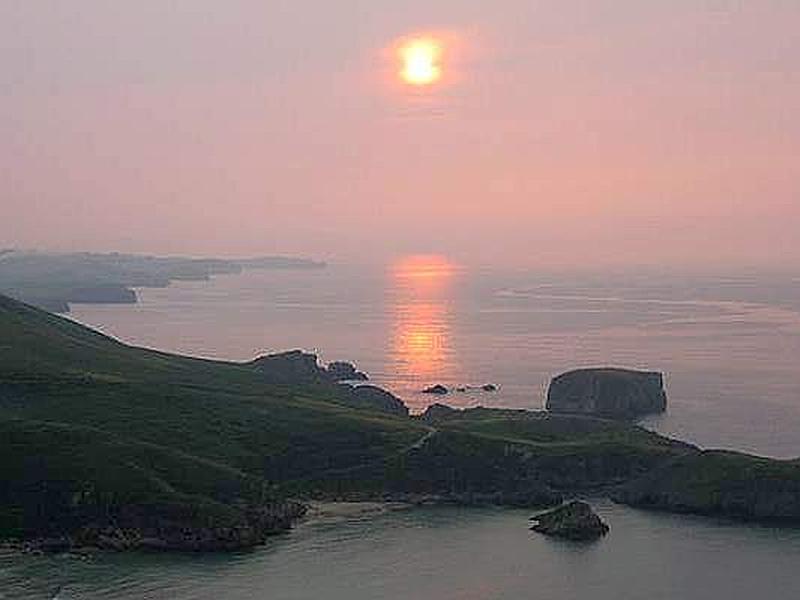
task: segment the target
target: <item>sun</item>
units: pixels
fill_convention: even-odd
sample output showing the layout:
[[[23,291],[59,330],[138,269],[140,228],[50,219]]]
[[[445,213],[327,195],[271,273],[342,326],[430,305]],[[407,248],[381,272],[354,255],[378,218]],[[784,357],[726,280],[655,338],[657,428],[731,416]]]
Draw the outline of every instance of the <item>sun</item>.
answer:
[[[440,80],[442,76],[441,58],[443,53],[442,42],[432,38],[417,38],[406,41],[399,49],[399,54],[402,64],[400,75],[403,81],[411,85],[420,86],[432,85]]]

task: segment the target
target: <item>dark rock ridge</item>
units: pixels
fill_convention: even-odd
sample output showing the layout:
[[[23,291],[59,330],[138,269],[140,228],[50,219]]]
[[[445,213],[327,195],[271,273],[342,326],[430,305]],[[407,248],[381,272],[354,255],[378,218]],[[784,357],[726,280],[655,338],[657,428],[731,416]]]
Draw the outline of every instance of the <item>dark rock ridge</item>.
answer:
[[[327,369],[328,376],[337,381],[364,381],[368,380],[368,376],[364,373],[356,369],[354,365],[348,362],[336,361],[328,364]]]
[[[243,550],[265,543],[268,537],[290,531],[294,522],[303,517],[307,511],[307,506],[297,502],[285,501],[243,510],[238,518],[233,521],[199,523],[186,513],[191,511],[174,507],[165,511],[161,506],[158,512],[152,512],[141,506],[127,507],[111,521],[85,525],[68,535],[63,534],[31,539],[19,544],[19,549],[28,552],[60,552],[81,548],[92,548],[118,552],[134,550],[145,550],[191,552],[215,552]]]
[[[577,541],[589,541],[597,539],[607,534],[609,528],[592,509],[590,505],[581,501],[573,501],[563,505],[531,517],[534,522],[531,529],[542,534]]]
[[[402,400],[385,390],[373,385],[352,385],[342,382],[355,381],[364,381],[368,379],[367,375],[357,370],[351,363],[340,361],[332,362],[326,367],[320,365],[317,355],[298,350],[263,356],[250,363],[269,384],[300,385],[307,384],[329,386],[334,387],[334,397],[340,402],[349,406],[404,416],[408,416],[409,410]]]
[[[437,384],[426,388],[422,390],[422,393],[426,394],[441,395],[445,395],[449,393],[448,388],[440,384]]]
[[[329,381],[327,371],[319,365],[317,355],[299,350],[293,350],[284,352],[262,356],[250,363],[252,367],[259,371],[265,381],[269,383],[284,384],[316,383]]]
[[[358,385],[354,386],[347,384],[340,384],[343,394],[344,403],[356,407],[404,416],[408,416],[409,410],[402,400],[385,390],[373,385]]]
[[[665,411],[667,401],[663,383],[663,375],[658,372],[648,372],[615,368],[591,368],[571,371],[555,377],[549,387],[546,406],[549,411],[561,413],[576,413],[618,419],[633,419],[643,415]]]
[[[368,379],[367,375],[357,370],[351,363],[340,361],[331,362],[327,367],[320,365],[316,354],[297,350],[261,356],[249,364],[259,371],[268,383],[287,384],[332,383],[349,380],[358,381],[364,381]]]

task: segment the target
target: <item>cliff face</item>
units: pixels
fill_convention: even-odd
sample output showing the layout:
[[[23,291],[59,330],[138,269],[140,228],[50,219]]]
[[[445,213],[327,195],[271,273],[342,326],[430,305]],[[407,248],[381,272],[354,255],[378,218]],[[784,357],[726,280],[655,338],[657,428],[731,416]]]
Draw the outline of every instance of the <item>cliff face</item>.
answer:
[[[727,516],[741,519],[754,520],[799,521],[800,517],[800,461],[778,461],[732,452],[714,450],[683,455],[621,487],[612,495],[615,501],[634,506],[676,512]]]
[[[340,361],[331,362],[327,367],[320,365],[318,355],[300,350],[292,350],[275,354],[264,355],[252,361],[250,365],[260,372],[264,380],[269,383],[290,384],[335,383],[342,381],[368,381],[368,376],[354,367],[351,363]]]
[[[584,369],[567,372],[553,379],[548,390],[547,409],[552,412],[584,414],[617,419],[631,419],[647,414],[665,411],[667,402],[662,373],[610,368]]]

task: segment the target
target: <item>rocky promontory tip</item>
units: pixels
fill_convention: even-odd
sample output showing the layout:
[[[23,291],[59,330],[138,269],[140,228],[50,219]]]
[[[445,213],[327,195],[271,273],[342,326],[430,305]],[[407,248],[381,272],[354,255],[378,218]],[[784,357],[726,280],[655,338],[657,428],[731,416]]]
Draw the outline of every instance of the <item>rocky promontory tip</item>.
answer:
[[[335,386],[335,396],[338,401],[353,407],[406,416],[409,412],[407,407],[400,398],[383,389],[373,385],[365,385],[360,383],[368,380],[368,376],[349,362],[339,361],[332,362],[325,366],[320,365],[318,355],[300,350],[292,350],[286,352],[261,356],[249,364],[251,368],[255,369],[266,383],[288,385],[301,385],[312,384],[326,386]]]
[[[662,373],[615,368],[590,368],[570,371],[554,378],[549,387],[546,407],[550,412],[581,414],[617,419],[634,419],[643,415],[665,411],[667,402]]]
[[[352,363],[341,361],[335,361],[328,364],[327,369],[328,376],[336,381],[367,381],[368,377],[365,373],[358,371]]]
[[[379,387],[372,385],[351,385],[347,383],[342,383],[339,387],[342,392],[343,398],[348,405],[360,408],[369,409],[402,416],[408,416],[409,410],[402,400],[391,393]]]
[[[345,381],[365,381],[369,378],[365,373],[358,371],[352,363],[341,361],[333,361],[326,366],[321,366],[317,355],[303,350],[292,350],[283,352],[260,356],[249,364],[260,372],[265,380],[270,383],[292,384],[309,383],[335,383]]]
[[[592,509],[590,505],[581,501],[573,501],[532,517],[533,524],[531,530],[550,536],[563,538],[575,541],[589,541],[597,539],[607,534],[610,529]]]

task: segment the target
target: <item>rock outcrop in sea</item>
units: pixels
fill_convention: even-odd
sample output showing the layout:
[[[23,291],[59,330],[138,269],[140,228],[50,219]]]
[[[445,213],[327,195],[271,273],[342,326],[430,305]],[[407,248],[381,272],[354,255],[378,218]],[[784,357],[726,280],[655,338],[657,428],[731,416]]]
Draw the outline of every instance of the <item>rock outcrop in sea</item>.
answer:
[[[440,395],[445,395],[449,393],[448,388],[441,384],[437,384],[426,388],[421,391],[425,394]]]
[[[369,377],[364,373],[357,370],[354,365],[348,362],[340,361],[331,362],[327,367],[320,365],[317,354],[297,350],[283,352],[261,356],[248,364],[259,371],[268,383],[286,384],[335,383],[342,381],[366,381]]]
[[[663,380],[663,375],[659,372],[649,372],[615,368],[590,368],[570,371],[554,378],[549,387],[546,407],[550,412],[581,414],[618,419],[633,419],[647,414],[665,412],[667,401]]]
[[[590,505],[581,501],[573,501],[555,508],[538,514],[532,517],[533,524],[531,529],[545,535],[577,541],[589,541],[597,539],[607,534],[610,529],[592,509]]]

